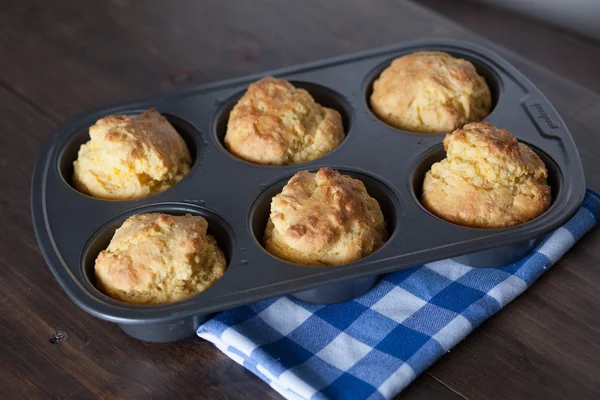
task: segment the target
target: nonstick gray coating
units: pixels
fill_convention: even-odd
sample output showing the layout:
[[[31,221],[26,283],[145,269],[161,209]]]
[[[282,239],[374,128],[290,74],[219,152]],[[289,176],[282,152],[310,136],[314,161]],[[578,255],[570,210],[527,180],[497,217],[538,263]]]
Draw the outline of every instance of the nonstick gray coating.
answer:
[[[495,53],[467,42],[442,39],[432,39],[399,44],[361,53],[199,87],[171,94],[109,106],[74,117],[61,125],[50,135],[41,148],[33,173],[31,207],[36,236],[49,267],[69,297],[80,307],[94,316],[117,323],[129,334],[141,340],[160,342],[175,341],[193,334],[203,316],[271,297],[290,294],[307,301],[326,303],[344,301],[365,293],[382,274],[432,261],[454,257],[475,267],[501,266],[513,262],[531,248],[535,240],[563,224],[576,212],[585,195],[585,181],[579,155],[567,127],[551,104],[524,76]],[[380,121],[369,109],[368,102],[372,82],[394,58],[419,50],[440,50],[470,60],[485,78],[492,91],[495,107],[485,120],[509,131],[536,151],[548,165],[553,202],[549,210],[531,222],[506,229],[475,229],[449,223],[430,214],[419,202],[423,176],[429,167],[444,156],[440,134],[417,134],[396,129]],[[188,212],[205,216],[214,235],[227,256],[228,267],[223,277],[205,292],[178,303],[155,306],[137,306],[119,302],[100,293],[94,286],[93,264],[98,252],[106,246],[115,228],[131,214],[158,211],[180,214]],[[362,179],[368,190],[381,204],[390,234],[388,242],[380,249],[364,259],[345,265],[324,268],[298,266],[278,259],[265,251],[261,243],[271,197],[300,169],[314,170],[326,166]],[[89,139],[88,127],[101,117],[116,113],[135,114],[152,107],[165,115],[186,140],[194,159],[191,171],[180,183],[159,194],[134,201],[106,201],[85,196],[71,187],[72,164],[80,145]],[[229,112],[249,84],[265,75],[280,76],[309,91],[319,103],[338,110],[342,115],[347,137],[339,147],[324,157],[304,164],[279,167],[250,164],[228,153],[222,143]]]

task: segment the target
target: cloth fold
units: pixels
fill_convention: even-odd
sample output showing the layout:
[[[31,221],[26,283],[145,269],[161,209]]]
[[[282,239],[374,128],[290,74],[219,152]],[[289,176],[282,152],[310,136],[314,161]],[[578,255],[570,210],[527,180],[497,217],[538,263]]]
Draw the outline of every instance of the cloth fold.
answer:
[[[567,252],[579,239],[595,225],[600,215],[600,196],[589,189],[577,214],[563,226],[545,237],[531,253],[516,263],[499,268],[485,269],[471,268],[447,259],[387,274],[367,294],[346,303],[327,305],[310,304],[291,297],[274,298],[222,312],[199,327],[197,335],[211,342],[228,356],[255,374],[287,399],[390,399],[399,393],[414,379],[479,325],[527,289],[542,274]]]

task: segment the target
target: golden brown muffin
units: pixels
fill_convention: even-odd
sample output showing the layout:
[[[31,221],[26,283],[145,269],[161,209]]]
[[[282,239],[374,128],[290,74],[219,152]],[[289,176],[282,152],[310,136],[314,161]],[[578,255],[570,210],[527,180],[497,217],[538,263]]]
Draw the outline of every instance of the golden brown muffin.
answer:
[[[316,266],[330,266],[348,263],[367,256],[382,246],[388,238],[384,219],[378,202],[369,196],[362,181],[341,174],[328,168],[322,168],[316,173],[301,171],[294,175],[280,193],[272,199],[270,217],[267,224],[264,239],[265,248],[275,256],[296,264]]]
[[[448,221],[472,227],[487,228],[502,228],[524,223],[540,215],[551,205],[551,189],[547,182],[547,170],[541,159],[526,145],[518,142],[508,131],[497,128],[488,123],[471,123],[447,135],[443,141],[447,156],[440,162],[433,164],[430,171],[426,174],[423,185],[422,200],[423,205],[434,214]]]
[[[443,52],[417,52],[395,59],[373,84],[373,90],[370,100],[372,110],[383,121],[397,128],[413,132],[426,133],[435,133],[450,132],[470,122],[483,120],[490,112],[492,103],[490,91],[483,77],[477,74],[475,68],[469,61],[455,58]]]
[[[95,267],[97,286],[102,292],[115,299],[132,304],[164,304],[182,300],[205,290],[223,275],[226,268],[225,256],[212,236],[206,234],[208,223],[203,217],[190,215],[178,216],[156,213],[134,215],[127,219],[115,233],[107,249],[100,252],[96,260]]]
[[[337,147],[344,140],[344,131],[340,114],[336,111],[317,104],[306,90],[296,88],[287,81],[270,77],[266,77],[250,85],[244,96],[240,99],[231,112],[224,141],[225,145],[229,152],[240,158],[253,163],[272,165],[286,165],[303,163],[322,157]]]
[[[81,192],[101,199],[136,199],[160,192],[170,187],[179,181],[190,171],[191,159],[187,146],[181,137],[168,121],[155,110],[151,109],[135,117],[130,117],[123,115],[113,115],[100,119],[89,130],[91,140],[81,146],[77,159],[74,163],[73,186]]]

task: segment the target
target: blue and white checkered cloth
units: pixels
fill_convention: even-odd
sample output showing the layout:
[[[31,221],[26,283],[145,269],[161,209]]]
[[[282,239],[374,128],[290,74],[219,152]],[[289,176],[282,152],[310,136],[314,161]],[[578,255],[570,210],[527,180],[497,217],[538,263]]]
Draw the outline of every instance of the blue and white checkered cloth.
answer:
[[[578,240],[595,225],[600,214],[600,195],[589,190],[582,207],[568,223],[547,236],[533,252],[518,262],[501,268],[481,269],[467,267],[450,260],[435,262],[385,275],[367,294],[346,303],[329,305],[315,305],[289,297],[274,298],[223,312],[199,327],[197,335],[212,342],[229,357],[251,371],[287,399],[391,399],[480,324],[524,291]]]

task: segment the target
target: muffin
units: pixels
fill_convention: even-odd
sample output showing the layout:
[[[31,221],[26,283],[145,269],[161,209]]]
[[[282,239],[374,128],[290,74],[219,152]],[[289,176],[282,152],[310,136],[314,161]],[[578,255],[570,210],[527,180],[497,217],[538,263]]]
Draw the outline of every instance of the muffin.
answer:
[[[237,157],[253,163],[271,165],[287,165],[303,163],[322,157],[337,147],[345,139],[341,116],[337,111],[318,105],[306,90],[296,88],[286,80],[269,77],[265,77],[249,86],[248,90],[231,111],[224,141],[226,149]]]
[[[292,177],[280,193],[272,199],[270,217],[267,223],[264,239],[264,244],[267,251],[281,259],[297,264],[315,266],[331,266],[348,263],[363,258],[381,247],[387,239],[386,225],[378,202],[369,196],[362,181],[341,174],[328,168],[322,168],[316,173],[301,171]]]
[[[191,157],[185,142],[169,122],[155,110],[151,109],[134,117],[122,115],[112,115],[101,119],[89,128],[90,140],[81,146],[77,159],[73,164],[74,170],[72,182],[75,188],[81,192],[97,198],[122,200],[140,198],[163,191],[178,182],[190,171]]]
[[[204,217],[191,215],[175,216],[157,213],[135,215],[127,219],[115,233],[107,249],[100,252],[95,263],[95,272],[98,289],[110,297],[131,304],[164,304],[182,300],[201,292],[209,287],[222,276],[226,268],[226,260],[215,239],[206,233],[208,224]]]
[[[497,128],[488,123],[471,123],[447,135],[443,142],[447,154],[445,159],[432,165],[431,170],[427,172],[423,183],[422,204],[434,214],[448,221],[462,225],[481,228],[502,228],[524,223],[542,214],[551,204],[551,190],[547,182],[547,170],[541,159],[526,145],[518,142],[507,130]]]
[[[373,84],[373,90],[370,100],[372,110],[383,121],[397,128],[417,133],[435,133],[450,132],[469,122],[480,121],[490,113],[492,103],[490,91],[484,79],[477,73],[475,68],[469,61],[455,58],[443,52],[416,52],[396,59],[381,74]]]

